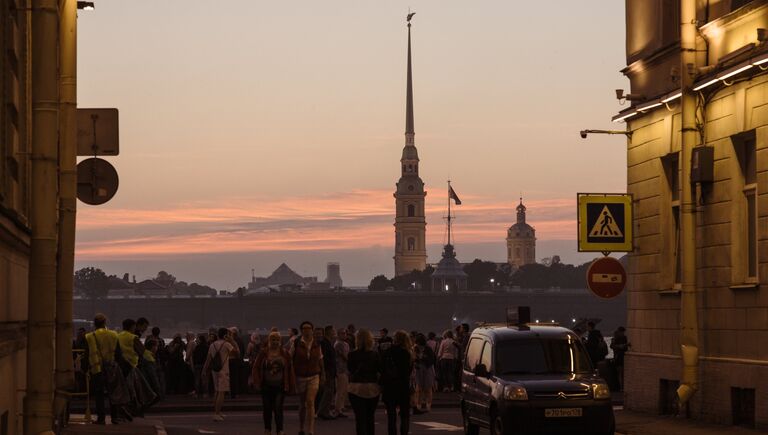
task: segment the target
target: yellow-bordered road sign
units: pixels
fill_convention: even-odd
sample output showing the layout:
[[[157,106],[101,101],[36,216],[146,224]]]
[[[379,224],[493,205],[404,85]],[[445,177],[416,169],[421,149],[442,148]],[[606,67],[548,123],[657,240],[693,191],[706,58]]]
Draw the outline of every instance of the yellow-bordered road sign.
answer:
[[[632,225],[633,215],[631,194],[611,194],[581,193],[577,195],[578,201],[578,252],[631,252],[633,248],[633,236]]]

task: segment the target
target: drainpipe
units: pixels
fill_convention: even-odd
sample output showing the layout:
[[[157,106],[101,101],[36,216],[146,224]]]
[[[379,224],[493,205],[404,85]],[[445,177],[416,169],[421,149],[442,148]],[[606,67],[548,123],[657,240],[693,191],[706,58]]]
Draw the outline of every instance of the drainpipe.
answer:
[[[71,391],[74,386],[74,377],[72,355],[74,247],[75,242],[76,200],[77,129],[76,110],[76,34],[77,0],[59,0],[60,15],[59,34],[60,53],[59,62],[59,89],[60,93],[59,134],[59,221],[56,299],[56,359],[55,384],[58,398],[60,392]]]
[[[58,138],[58,9],[57,0],[33,0],[31,16],[32,40],[31,46],[32,84],[31,202],[29,219],[32,233],[29,265],[28,322],[26,393],[24,400],[24,433],[28,435],[49,434],[53,426],[54,342],[57,236],[58,158],[57,154]]]
[[[696,96],[692,88],[696,72],[696,36],[697,32],[696,13],[696,0],[681,0],[681,118],[682,122],[681,141],[682,188],[681,209],[682,275],[680,341],[683,366],[680,387],[676,390],[681,409],[698,390],[699,332],[697,314],[696,254],[695,187],[691,181],[692,151],[698,140],[698,130],[696,124]]]

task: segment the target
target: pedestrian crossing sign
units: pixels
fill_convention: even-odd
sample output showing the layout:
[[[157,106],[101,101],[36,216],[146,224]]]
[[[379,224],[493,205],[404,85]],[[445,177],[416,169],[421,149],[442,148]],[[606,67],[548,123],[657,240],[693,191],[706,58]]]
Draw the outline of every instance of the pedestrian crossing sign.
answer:
[[[633,250],[632,218],[632,196],[628,194],[578,194],[578,252],[629,252]]]

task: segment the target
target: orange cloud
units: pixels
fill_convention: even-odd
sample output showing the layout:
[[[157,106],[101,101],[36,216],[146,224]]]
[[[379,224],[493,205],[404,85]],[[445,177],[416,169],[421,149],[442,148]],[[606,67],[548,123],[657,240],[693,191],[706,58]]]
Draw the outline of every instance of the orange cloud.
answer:
[[[122,259],[158,256],[229,252],[337,250],[391,245],[393,241],[393,199],[391,190],[357,190],[316,197],[263,198],[231,198],[215,202],[205,201],[171,205],[162,209],[80,208],[78,216],[77,260]],[[515,221],[514,203],[501,203],[492,198],[464,193],[462,205],[455,208],[457,219],[454,233],[458,243],[496,242],[504,243],[507,228]],[[575,239],[575,200],[567,199],[527,201],[529,223],[535,227],[538,239]],[[444,244],[444,200],[429,197],[426,206],[428,227],[427,232],[428,244]]]

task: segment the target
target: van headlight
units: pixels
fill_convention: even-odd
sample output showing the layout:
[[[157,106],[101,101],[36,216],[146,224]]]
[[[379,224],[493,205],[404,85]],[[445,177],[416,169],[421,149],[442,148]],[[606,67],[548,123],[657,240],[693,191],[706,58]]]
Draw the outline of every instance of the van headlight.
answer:
[[[609,388],[607,384],[603,383],[596,383],[592,385],[593,397],[595,399],[611,399],[611,393]]]
[[[504,389],[504,399],[512,401],[523,401],[528,400],[527,392],[525,388],[519,385],[506,385]]]

